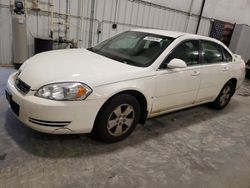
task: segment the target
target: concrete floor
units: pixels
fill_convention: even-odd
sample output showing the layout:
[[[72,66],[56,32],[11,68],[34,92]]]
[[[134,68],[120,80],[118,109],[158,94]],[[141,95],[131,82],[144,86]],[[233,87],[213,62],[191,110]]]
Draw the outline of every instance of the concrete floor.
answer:
[[[8,76],[14,69],[0,68],[0,187],[36,187],[107,187],[111,188],[124,187],[128,188],[137,187],[175,187],[179,188],[186,187],[250,188],[250,80],[246,81],[240,91],[235,95],[227,108],[221,111],[212,110],[204,106],[197,107],[173,113],[150,120],[143,126],[138,126],[134,133],[127,139],[121,142],[113,144],[105,144],[92,140],[86,135],[65,135],[61,136],[42,134],[27,128],[14,117],[8,107],[4,94],[5,84]]]

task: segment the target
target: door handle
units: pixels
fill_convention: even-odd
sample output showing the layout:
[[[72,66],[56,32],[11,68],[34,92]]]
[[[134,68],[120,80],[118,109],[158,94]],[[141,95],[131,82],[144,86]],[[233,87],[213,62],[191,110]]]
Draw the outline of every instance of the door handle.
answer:
[[[229,69],[229,67],[224,67],[223,66],[222,71],[228,71]]]
[[[197,76],[201,74],[200,73],[199,71],[193,71],[191,75],[193,76]]]

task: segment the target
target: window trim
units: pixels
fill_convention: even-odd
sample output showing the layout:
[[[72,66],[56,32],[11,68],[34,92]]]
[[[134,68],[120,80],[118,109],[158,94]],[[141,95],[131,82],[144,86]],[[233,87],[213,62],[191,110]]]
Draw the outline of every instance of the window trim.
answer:
[[[201,47],[201,43],[200,39],[186,39],[181,41],[168,53],[168,54],[164,59],[159,66],[157,70],[164,70],[169,69],[168,67],[164,68],[161,66],[163,65],[165,61],[178,46],[188,41],[198,41],[198,46],[199,50],[198,48],[199,56],[198,63],[193,65],[187,65],[187,67],[191,67],[199,65],[203,64],[202,63],[201,59],[202,61]]]

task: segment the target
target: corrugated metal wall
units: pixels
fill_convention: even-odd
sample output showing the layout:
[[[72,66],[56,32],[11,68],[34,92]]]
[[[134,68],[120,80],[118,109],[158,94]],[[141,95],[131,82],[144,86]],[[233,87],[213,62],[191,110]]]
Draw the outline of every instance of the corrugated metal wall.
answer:
[[[8,6],[4,6],[0,8],[0,64],[10,64],[12,61],[12,32],[11,15]]]
[[[80,47],[87,47],[90,45],[94,45],[120,32],[133,28],[153,28],[189,32],[194,34],[198,20],[198,15],[190,15],[185,12],[158,5],[144,1],[128,0],[83,0],[84,6],[83,17],[84,15],[83,27],[83,31],[80,30],[81,16],[81,4],[82,0],[70,1],[70,30],[69,39],[80,39]],[[33,55],[34,47],[33,41],[35,36],[42,37],[49,37],[49,11],[48,0],[39,0],[41,11],[38,12],[29,10],[29,13],[27,17],[27,26],[29,50],[29,56]],[[1,6],[0,9],[0,22],[1,26],[0,31],[0,64],[10,64],[12,60],[11,14],[9,9]],[[54,0],[55,4],[54,8],[56,12],[61,14],[61,18],[58,18],[58,14],[55,14],[54,21],[64,20],[66,11],[66,0]],[[199,34],[204,35],[208,35],[210,28],[210,19],[206,18],[202,18],[199,30]],[[54,26],[55,31],[59,31],[62,36],[65,29],[64,25]],[[93,26],[91,30],[91,10],[93,13]],[[117,29],[112,29],[113,22],[117,24]],[[58,36],[57,32],[54,35],[56,39]],[[95,8],[92,10],[91,7]]]
[[[100,41],[108,38],[118,33],[131,28],[140,28],[138,27],[162,29],[187,32],[194,33],[198,22],[198,17],[194,15],[190,15],[185,12],[172,9],[162,6],[152,4],[144,1],[122,0],[96,0],[95,11],[95,19],[101,21],[101,33],[99,37]],[[209,32],[210,28],[210,19],[206,18],[202,18],[199,30],[199,34],[207,36]],[[112,25],[114,22],[117,23],[117,29],[112,29]],[[93,37],[93,44],[96,44],[97,41]]]

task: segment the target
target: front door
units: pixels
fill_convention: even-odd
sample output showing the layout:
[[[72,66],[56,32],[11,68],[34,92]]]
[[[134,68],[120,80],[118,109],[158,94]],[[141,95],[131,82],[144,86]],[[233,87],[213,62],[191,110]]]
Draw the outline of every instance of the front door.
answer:
[[[199,63],[200,61],[199,44],[199,40],[189,40],[183,42],[176,47],[168,56],[163,63],[160,68],[157,72],[156,85],[156,91],[154,97],[154,102],[153,107],[151,113],[152,115],[171,110],[171,109],[175,109],[183,107],[190,105],[195,102],[200,83],[200,67]],[[167,68],[167,64],[174,58],[180,59],[186,62],[187,66],[186,68],[181,68],[171,69]]]

